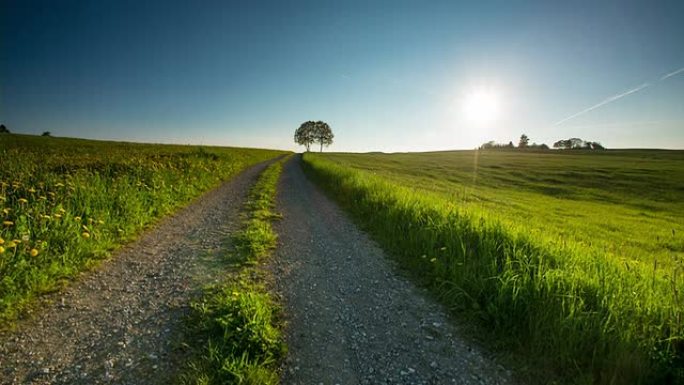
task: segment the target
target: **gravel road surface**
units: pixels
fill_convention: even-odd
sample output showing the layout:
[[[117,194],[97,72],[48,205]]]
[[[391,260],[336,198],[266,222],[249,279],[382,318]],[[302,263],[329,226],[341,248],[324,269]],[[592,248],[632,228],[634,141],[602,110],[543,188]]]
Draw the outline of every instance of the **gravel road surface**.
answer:
[[[397,274],[397,269],[374,243],[350,221],[340,209],[306,178],[300,167],[300,157],[294,157],[285,165],[279,187],[278,209],[285,217],[275,226],[279,236],[279,244],[271,267],[276,278],[275,289],[282,295],[288,324],[286,332],[289,353],[283,368],[283,384],[508,384],[513,383],[510,373],[495,363],[480,349],[460,337],[458,329],[439,306],[427,297],[425,293]]]
[[[163,221],[137,241],[123,248],[92,272],[86,274],[61,293],[48,296],[49,303],[28,320],[20,321],[16,331],[0,333],[0,384],[169,384],[179,360],[179,349],[174,349],[180,336],[183,317],[192,296],[197,295],[202,285],[214,282],[221,273],[219,254],[231,232],[238,228],[240,211],[249,189],[267,163],[263,163],[247,170]]]

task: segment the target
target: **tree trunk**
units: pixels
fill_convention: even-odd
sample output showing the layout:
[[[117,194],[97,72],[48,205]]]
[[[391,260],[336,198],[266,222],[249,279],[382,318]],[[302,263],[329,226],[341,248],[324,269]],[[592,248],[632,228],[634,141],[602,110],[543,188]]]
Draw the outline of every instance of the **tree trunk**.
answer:
[[[320,148],[320,152],[322,152],[323,143],[321,141]]]

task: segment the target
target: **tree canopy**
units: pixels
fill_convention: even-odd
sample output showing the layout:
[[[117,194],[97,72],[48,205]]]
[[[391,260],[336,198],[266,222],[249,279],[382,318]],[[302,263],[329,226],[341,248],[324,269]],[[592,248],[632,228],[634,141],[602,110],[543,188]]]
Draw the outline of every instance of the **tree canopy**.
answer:
[[[309,152],[311,144],[316,143],[320,143],[320,150],[322,153],[323,145],[328,146],[333,143],[334,135],[329,125],[322,121],[308,121],[303,123],[302,123],[295,133],[294,138],[295,143],[305,146],[307,152]]]
[[[0,133],[10,133],[10,132],[6,127],[4,124],[0,124]]]
[[[302,123],[295,133],[294,138],[295,143],[305,146],[307,152],[309,152],[311,144],[315,141],[314,133],[315,121],[308,121],[303,123]]]

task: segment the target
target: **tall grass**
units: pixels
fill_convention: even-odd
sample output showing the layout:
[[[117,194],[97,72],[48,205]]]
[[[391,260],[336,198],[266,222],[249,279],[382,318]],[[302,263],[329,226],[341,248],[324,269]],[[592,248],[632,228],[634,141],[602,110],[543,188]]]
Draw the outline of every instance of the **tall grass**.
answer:
[[[502,223],[484,211],[464,210],[442,196],[407,188],[366,171],[354,170],[313,154],[305,154],[303,165],[305,171],[345,207],[403,267],[410,271],[453,311],[470,317],[487,332],[498,348],[512,351],[529,359],[528,378],[544,383],[556,380],[567,383],[598,384],[677,383],[684,379],[684,335],[682,293],[684,277],[681,260],[666,272],[645,264],[618,259],[610,255],[568,243],[552,242],[542,234]]]
[[[217,384],[278,384],[279,378],[276,369],[285,352],[285,347],[278,324],[278,307],[265,288],[265,273],[258,263],[268,256],[276,244],[276,236],[270,222],[279,216],[272,212],[276,191],[277,182],[281,172],[283,159],[274,163],[264,171],[250,193],[246,208],[247,219],[242,228],[233,238],[235,249],[226,256],[228,262],[232,263],[235,270],[227,275],[225,282],[205,289],[202,298],[192,304],[192,311],[188,321],[189,346],[191,346],[191,358],[179,377],[180,384],[208,385]]]
[[[277,156],[283,152],[253,149],[150,145],[15,135],[1,135],[0,140],[0,276],[0,320],[12,320],[35,294],[55,289],[79,272],[107,256],[111,250],[135,237],[144,228],[252,164]]]

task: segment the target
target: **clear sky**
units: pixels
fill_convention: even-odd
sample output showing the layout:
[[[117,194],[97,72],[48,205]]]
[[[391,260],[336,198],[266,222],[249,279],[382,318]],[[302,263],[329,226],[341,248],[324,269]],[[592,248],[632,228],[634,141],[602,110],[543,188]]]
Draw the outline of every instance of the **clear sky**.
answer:
[[[104,1],[0,0],[0,121],[15,133],[51,132],[55,135],[120,140],[248,146],[294,149],[293,133],[302,121],[320,119],[330,123],[336,136],[331,151],[412,151],[473,148],[487,140],[516,141],[522,132],[538,143],[573,137],[603,142],[608,147],[643,147],[684,148],[684,71],[676,73],[684,67],[684,1],[371,1]],[[484,106],[475,102],[474,118],[471,103],[484,94]]]

